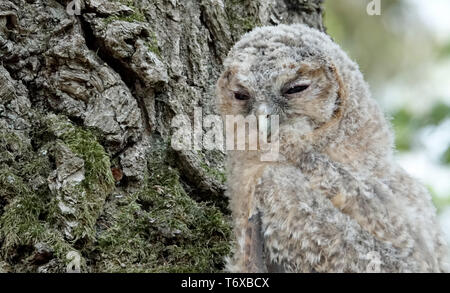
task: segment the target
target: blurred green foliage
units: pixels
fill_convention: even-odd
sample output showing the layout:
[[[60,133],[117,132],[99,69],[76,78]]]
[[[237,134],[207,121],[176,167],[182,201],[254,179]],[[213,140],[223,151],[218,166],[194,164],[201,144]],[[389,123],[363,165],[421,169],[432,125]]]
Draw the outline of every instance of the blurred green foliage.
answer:
[[[444,154],[442,158],[443,163],[446,164],[450,165],[450,146],[449,146]]]
[[[445,120],[450,118],[450,106],[442,102],[436,102],[430,110],[420,115],[414,114],[406,108],[402,108],[394,113],[392,116],[392,122],[396,137],[396,149],[399,151],[407,151],[411,150],[417,131],[428,126],[437,126]],[[445,156],[444,163],[450,164],[449,158],[450,154],[450,147]]]
[[[362,71],[374,86],[382,84],[387,80],[429,58],[427,52],[431,51],[427,46],[432,42],[422,41],[421,36],[426,39],[426,34],[418,33],[411,37],[406,28],[401,24],[405,15],[410,13],[407,2],[400,0],[382,0],[382,12],[380,16],[369,16],[366,11],[366,6],[371,1],[365,0],[359,1],[349,0],[325,1],[325,17],[324,21],[327,28],[327,32],[348,52],[350,56],[358,62]],[[416,42],[420,42],[421,46],[417,46]]]
[[[438,196],[434,190],[431,186],[427,186],[428,189],[432,197],[432,201],[436,208],[438,213],[442,212],[444,208],[450,205],[450,197],[444,197]]]
[[[405,109],[401,109],[396,112],[393,116],[392,122],[396,137],[395,136],[395,141],[396,149],[400,151],[405,151],[410,150],[413,140],[414,135],[418,121],[414,119],[413,115]]]
[[[450,42],[440,48],[439,53],[439,57],[442,58],[448,58],[449,55],[450,57]]]
[[[401,80],[414,90],[415,86],[428,78],[424,73],[427,66],[437,66],[446,60],[450,60],[450,42],[442,43],[437,42],[430,28],[422,23],[418,16],[418,11],[411,1],[405,0],[382,0],[381,15],[377,16],[369,16],[365,10],[370,0],[326,0],[325,5],[325,14],[324,21],[328,34],[357,62],[375,94],[375,98],[391,85]],[[450,104],[443,103],[444,99],[431,99],[423,98],[407,102],[399,108],[393,107],[386,110],[391,111],[392,123],[396,136],[396,149],[400,152],[407,152],[413,150],[421,144],[416,144],[420,130],[426,127],[435,127],[441,125],[445,120],[450,119]],[[450,197],[437,196],[430,186],[430,191],[433,195],[433,200],[439,211],[445,206],[450,205]],[[450,166],[450,145],[442,156],[441,162]],[[419,114],[411,108],[412,104],[421,109]],[[397,104],[390,99],[388,103]],[[429,101],[436,101],[432,106]]]
[[[375,92],[380,89],[387,83],[399,76],[409,78],[413,84],[418,78],[417,68],[431,60],[438,62],[443,58],[450,58],[450,43],[438,45],[431,36],[430,32],[418,25],[411,26],[411,19],[414,19],[414,12],[409,1],[403,0],[382,0],[382,12],[380,16],[369,16],[366,11],[369,0],[358,1],[348,0],[330,1],[325,1],[325,16],[324,20],[328,33],[357,62]],[[396,146],[398,151],[410,151],[416,136],[420,129],[432,125],[437,126],[450,116],[450,105],[438,101],[425,113],[418,114],[411,111],[408,104],[392,113],[392,122],[396,135]],[[450,146],[443,158],[442,162],[450,164]]]

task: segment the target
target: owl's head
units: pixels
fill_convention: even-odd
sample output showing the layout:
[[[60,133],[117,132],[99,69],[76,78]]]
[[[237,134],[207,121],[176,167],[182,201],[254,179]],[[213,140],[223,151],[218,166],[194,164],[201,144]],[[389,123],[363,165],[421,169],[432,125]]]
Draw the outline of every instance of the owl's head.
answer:
[[[218,106],[222,115],[256,115],[278,115],[279,119],[280,133],[287,129],[301,132],[310,133],[338,120],[342,113],[342,106],[344,102],[346,90],[338,71],[326,47],[331,41],[325,34],[302,25],[281,26],[259,28],[247,34],[233,47],[224,63],[224,70],[218,82],[217,87]]]
[[[369,164],[376,164],[367,154],[371,152],[379,156],[391,153],[392,136],[387,122],[375,102],[371,99],[368,87],[356,63],[351,60],[343,50],[324,33],[301,24],[272,26],[257,28],[243,36],[230,51],[224,63],[224,70],[217,83],[217,104],[221,115],[278,115],[279,121],[280,147],[285,147],[293,154],[293,149],[324,149],[331,154],[349,161],[372,160]],[[366,154],[357,158],[356,153]]]

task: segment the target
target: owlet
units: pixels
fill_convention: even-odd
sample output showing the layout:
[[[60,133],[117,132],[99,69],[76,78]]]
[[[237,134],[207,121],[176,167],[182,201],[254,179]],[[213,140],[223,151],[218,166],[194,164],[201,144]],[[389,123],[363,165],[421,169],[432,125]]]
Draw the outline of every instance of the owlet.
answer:
[[[276,160],[261,160],[262,150],[228,150],[228,194],[233,218],[236,243],[234,253],[227,261],[227,270],[237,272],[442,272],[447,270],[447,247],[436,220],[436,213],[427,190],[396,164],[393,158],[393,135],[390,125],[370,93],[358,66],[324,33],[300,24],[257,28],[247,34],[233,47],[224,63],[224,70],[217,84],[218,106],[222,115],[269,117],[278,116],[278,130],[270,133],[272,140],[279,142],[279,154]]]

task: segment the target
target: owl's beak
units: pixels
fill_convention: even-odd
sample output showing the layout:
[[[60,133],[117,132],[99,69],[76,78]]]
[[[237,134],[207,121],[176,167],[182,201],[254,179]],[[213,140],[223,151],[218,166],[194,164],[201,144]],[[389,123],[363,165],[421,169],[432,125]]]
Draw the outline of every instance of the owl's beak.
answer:
[[[268,136],[271,134],[271,119],[270,115],[274,114],[273,113],[273,108],[269,105],[266,103],[261,103],[257,105],[256,105],[254,113],[255,114],[258,121],[259,130],[265,129]]]
[[[257,105],[256,104],[255,110],[255,114],[257,117],[262,116],[263,116],[267,117],[271,115],[273,111],[272,107],[266,103],[261,103]]]

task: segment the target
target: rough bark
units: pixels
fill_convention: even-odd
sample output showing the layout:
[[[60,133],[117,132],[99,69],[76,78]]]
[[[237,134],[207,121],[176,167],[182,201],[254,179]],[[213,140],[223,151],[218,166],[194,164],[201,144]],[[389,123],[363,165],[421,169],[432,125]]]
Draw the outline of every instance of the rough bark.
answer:
[[[204,114],[213,113],[214,87],[222,62],[231,46],[244,33],[259,25],[300,22],[322,29],[321,0],[259,0],[255,1],[219,0],[81,0],[81,15],[70,16],[65,9],[71,1],[57,0],[0,0],[0,271],[64,272],[68,269],[78,270],[77,261],[79,256],[81,271],[189,271],[208,272],[220,270],[232,240],[224,196],[223,153],[216,151],[175,151],[170,148],[171,120],[177,114],[192,115],[194,106],[202,107]]]

